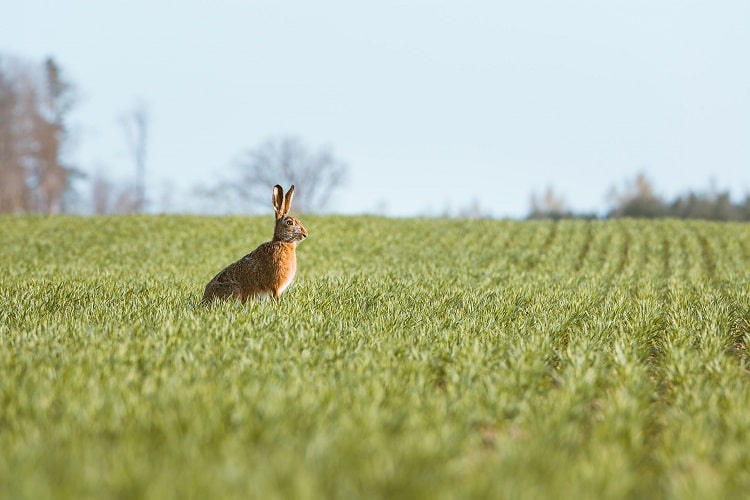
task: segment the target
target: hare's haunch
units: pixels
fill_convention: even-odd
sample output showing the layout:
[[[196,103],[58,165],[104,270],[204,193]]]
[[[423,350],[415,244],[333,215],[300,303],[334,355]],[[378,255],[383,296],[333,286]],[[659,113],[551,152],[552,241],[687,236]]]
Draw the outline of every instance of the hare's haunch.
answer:
[[[273,239],[260,245],[254,250],[239,260],[229,265],[217,274],[206,286],[202,301],[203,304],[209,304],[215,300],[233,298],[243,302],[266,296],[278,298],[292,282],[296,272],[296,244],[307,237],[307,231],[300,221],[288,215],[294,191],[294,184],[285,195],[281,185],[276,185],[273,189],[273,203],[276,219]]]

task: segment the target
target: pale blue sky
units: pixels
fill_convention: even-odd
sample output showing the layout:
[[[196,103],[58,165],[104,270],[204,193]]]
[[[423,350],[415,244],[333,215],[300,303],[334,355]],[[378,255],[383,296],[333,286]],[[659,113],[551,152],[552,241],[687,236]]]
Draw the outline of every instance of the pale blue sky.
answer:
[[[476,201],[494,216],[523,216],[528,212],[530,194],[552,186],[578,211],[604,210],[606,191],[645,170],[664,196],[707,187],[710,181],[740,197],[750,190],[750,2],[671,0],[392,1],[206,1],[0,0],[0,52],[30,59],[53,55],[81,91],[82,98],[73,118],[78,127],[77,163],[88,171],[106,167],[124,177],[131,174],[117,117],[142,98],[151,110],[148,164],[152,200],[169,178],[181,194],[174,206],[186,207],[191,188],[218,175],[227,176],[239,153],[273,135],[296,135],[311,145],[326,145],[351,166],[350,186],[335,199],[332,210],[349,213],[381,211],[391,215],[438,214],[447,206],[457,209]]]

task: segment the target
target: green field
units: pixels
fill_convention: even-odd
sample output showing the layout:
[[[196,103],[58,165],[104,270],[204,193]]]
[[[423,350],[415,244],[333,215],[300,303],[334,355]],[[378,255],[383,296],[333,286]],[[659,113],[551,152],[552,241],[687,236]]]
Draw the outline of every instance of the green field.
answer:
[[[298,278],[282,299],[240,306],[228,302],[210,310],[197,306],[206,282],[220,269],[271,236],[272,217],[131,216],[102,218],[3,217],[0,225],[0,498],[265,498],[741,498],[750,492],[750,231],[750,225],[676,221],[477,221],[302,216],[311,236],[298,247]]]

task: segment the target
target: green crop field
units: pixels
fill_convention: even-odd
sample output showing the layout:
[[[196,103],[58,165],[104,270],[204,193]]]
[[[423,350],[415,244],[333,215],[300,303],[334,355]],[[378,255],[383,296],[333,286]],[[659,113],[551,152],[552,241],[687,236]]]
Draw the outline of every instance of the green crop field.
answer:
[[[2,217],[0,230],[0,498],[176,498],[742,498],[750,492],[750,240],[750,225],[675,221],[516,221],[302,216],[311,236],[298,247],[298,278],[281,300],[239,305],[228,302],[208,310],[197,305],[206,282],[224,266],[271,237],[273,217],[126,216],[101,218],[51,217]]]

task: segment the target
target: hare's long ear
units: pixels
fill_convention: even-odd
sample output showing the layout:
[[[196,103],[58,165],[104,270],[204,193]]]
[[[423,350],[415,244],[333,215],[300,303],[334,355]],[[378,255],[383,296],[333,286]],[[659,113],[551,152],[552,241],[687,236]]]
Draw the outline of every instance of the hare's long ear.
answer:
[[[286,194],[284,201],[283,211],[283,215],[285,215],[290,211],[294,190],[294,185],[291,185],[290,189],[289,190]]]
[[[272,200],[276,215],[277,219],[282,217],[284,214],[283,210],[284,198],[283,188],[279,185],[275,185],[273,189],[273,195]]]

